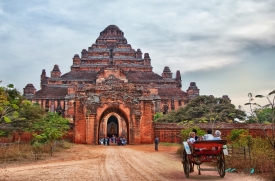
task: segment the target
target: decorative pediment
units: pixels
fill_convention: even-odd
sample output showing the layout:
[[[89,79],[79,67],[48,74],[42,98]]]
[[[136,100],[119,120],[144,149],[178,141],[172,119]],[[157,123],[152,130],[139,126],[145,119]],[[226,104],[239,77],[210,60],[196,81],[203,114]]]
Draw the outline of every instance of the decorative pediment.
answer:
[[[134,85],[130,83],[126,83],[112,75],[111,75],[101,84],[94,87],[88,87],[88,85],[85,89],[85,93],[83,92],[85,94],[84,99],[84,104],[88,105],[97,104],[113,104],[126,104],[134,106],[138,106],[139,102],[139,98],[143,95],[143,87]]]
[[[113,83],[112,82],[120,80],[124,82],[128,82],[127,78],[122,69],[118,68],[117,66],[113,66],[109,65],[104,68],[101,69],[98,74],[97,77],[96,83],[99,84],[101,84],[105,82],[105,84],[109,82]]]
[[[124,81],[117,78],[113,75],[110,75],[108,78],[101,82],[103,83],[101,84],[112,85],[119,83],[123,83]]]

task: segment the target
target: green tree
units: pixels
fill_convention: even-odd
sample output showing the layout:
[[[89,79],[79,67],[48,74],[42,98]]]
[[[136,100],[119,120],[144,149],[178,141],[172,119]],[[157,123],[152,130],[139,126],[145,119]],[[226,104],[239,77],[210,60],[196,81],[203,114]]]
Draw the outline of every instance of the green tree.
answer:
[[[261,123],[271,123],[272,121],[272,109],[270,108],[263,108],[258,110],[256,111],[258,112],[255,112],[257,116],[258,121]]]
[[[63,118],[59,115],[56,113],[48,112],[48,115],[44,118],[40,120],[35,122],[33,126],[33,130],[34,142],[36,145],[39,141],[39,143],[49,142],[50,144],[50,153],[52,157],[55,142],[57,141],[55,140],[61,139],[67,132],[69,128],[68,123],[69,125],[69,121],[67,119]]]
[[[212,128],[216,122],[233,122],[234,118],[237,118],[242,119],[246,116],[245,112],[238,109],[235,109],[235,105],[231,104],[229,100],[221,98],[216,98],[212,96],[199,96],[194,99],[193,99],[185,106],[178,109],[179,110],[172,111],[158,119],[155,121],[162,122],[191,122],[195,123],[202,122],[207,122],[212,124]]]
[[[266,96],[260,95],[256,95],[255,98],[266,98],[268,104],[262,106],[255,102],[253,101],[255,100],[252,95],[252,93],[250,93],[248,94],[249,102],[244,105],[246,105],[250,106],[250,111],[251,117],[252,117],[256,118],[254,119],[257,123],[265,135],[265,136],[273,147],[275,150],[275,140],[274,123],[275,103],[275,90],[273,90]],[[264,126],[262,123],[266,121],[270,121],[271,122],[272,130],[272,134],[270,137],[265,130]]]
[[[11,121],[9,117],[10,116],[17,116],[17,111],[19,108],[17,104],[18,104],[18,100],[14,99],[11,98],[8,93],[7,88],[1,87],[0,88],[0,121],[1,125],[3,123],[9,122]]]
[[[13,84],[10,84],[6,86],[5,91],[6,92],[8,97],[7,98],[9,102],[17,105],[18,106],[19,106],[24,98],[23,97],[19,91],[15,88]]]
[[[22,97],[19,91],[16,90],[12,84],[10,84],[6,87],[0,87],[0,136],[5,135],[9,132],[8,131],[9,125],[6,125],[11,122],[11,118],[15,118],[18,117],[18,111],[20,102],[22,99]]]
[[[10,123],[9,124],[9,128],[17,132],[18,134],[18,143],[20,143],[20,139],[23,132],[27,131],[31,131],[34,123],[37,122],[47,115],[44,109],[39,106],[39,104],[34,104],[27,100],[23,100],[21,104],[18,111],[18,117],[14,118],[12,118]]]
[[[259,108],[255,110],[255,114],[251,115],[248,116],[246,122],[249,123],[257,123],[257,122],[265,124],[270,124],[272,121],[272,115],[271,117],[272,113],[272,109],[271,108],[267,108],[259,107]]]

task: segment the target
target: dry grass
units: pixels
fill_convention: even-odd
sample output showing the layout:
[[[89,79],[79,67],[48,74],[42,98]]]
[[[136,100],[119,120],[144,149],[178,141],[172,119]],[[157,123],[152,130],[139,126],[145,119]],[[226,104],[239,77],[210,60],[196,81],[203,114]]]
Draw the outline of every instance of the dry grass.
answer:
[[[32,148],[31,145],[27,144],[9,144],[5,145],[2,145],[0,149],[0,160],[3,161],[12,161],[17,160],[21,158],[25,158],[29,157],[30,154],[31,156],[31,152]]]
[[[50,155],[50,145],[48,144],[42,144],[42,145],[38,147],[34,147],[31,145],[27,143],[18,144],[14,143],[15,144],[2,144],[0,148],[0,163],[20,160],[26,159],[29,160],[33,160],[42,159],[42,158]],[[71,144],[67,142],[63,141],[60,141],[59,143],[58,141],[54,148],[54,152],[56,152],[62,149],[66,149],[70,148]]]
[[[253,167],[254,173],[258,174],[267,179],[269,179],[273,180],[274,176],[274,164],[275,166],[274,150],[270,144],[269,145],[268,141],[260,138],[254,138],[253,137],[251,146],[250,157],[245,159],[239,155],[234,154],[226,157],[227,167],[228,168],[236,168],[236,171],[241,172],[250,173]]]

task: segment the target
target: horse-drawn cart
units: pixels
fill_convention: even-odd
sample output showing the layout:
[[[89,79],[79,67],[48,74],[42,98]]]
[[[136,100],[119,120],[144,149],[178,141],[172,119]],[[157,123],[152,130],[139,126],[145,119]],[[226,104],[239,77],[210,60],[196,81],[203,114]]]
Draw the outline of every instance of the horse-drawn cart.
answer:
[[[227,144],[227,140],[207,140],[203,141],[197,141],[192,144],[183,141],[184,147],[182,155],[182,160],[183,168],[186,178],[188,178],[190,173],[194,171],[194,165],[197,165],[198,173],[200,175],[201,175],[201,171],[212,171],[217,170],[219,174],[222,179],[225,175],[225,162],[224,149],[226,149],[226,145],[225,147],[223,146]],[[213,168],[201,168],[201,164],[204,162],[210,162],[215,163],[215,167]]]

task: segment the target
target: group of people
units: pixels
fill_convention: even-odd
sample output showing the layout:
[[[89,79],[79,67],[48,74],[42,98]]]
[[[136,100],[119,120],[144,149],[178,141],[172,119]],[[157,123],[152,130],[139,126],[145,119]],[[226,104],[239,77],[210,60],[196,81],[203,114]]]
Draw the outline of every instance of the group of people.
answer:
[[[122,145],[126,145],[127,143],[126,138],[121,137],[117,137],[113,135],[112,137],[103,138],[103,143],[101,144],[109,146],[110,143],[115,143],[119,146]]]
[[[196,141],[199,140],[199,141],[204,140],[221,140],[221,132],[218,130],[215,131],[213,136],[212,133],[212,129],[208,129],[207,132],[207,134],[203,135],[205,136],[199,137],[196,135],[197,131],[196,129],[193,129],[192,132],[189,133],[189,138],[188,142],[192,144]]]
[[[197,131],[196,129],[193,129],[192,132],[189,133],[189,141],[188,139],[189,144],[192,144],[197,141],[206,140],[221,140],[221,132],[219,130],[215,130],[214,135],[212,135],[212,129],[208,129],[206,134],[203,136],[199,137],[196,135]],[[193,165],[190,161],[190,173],[193,172],[194,172],[194,163]],[[201,148],[203,149],[198,149],[201,150],[208,150],[213,148]]]
[[[102,140],[101,138],[102,142],[100,140],[101,144],[109,146],[110,141],[108,137],[106,138],[102,138]]]
[[[115,141],[119,147],[121,144],[122,146],[127,144],[127,142],[125,138],[121,137],[116,137]]]

